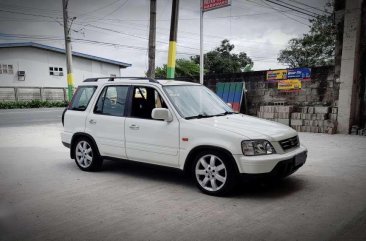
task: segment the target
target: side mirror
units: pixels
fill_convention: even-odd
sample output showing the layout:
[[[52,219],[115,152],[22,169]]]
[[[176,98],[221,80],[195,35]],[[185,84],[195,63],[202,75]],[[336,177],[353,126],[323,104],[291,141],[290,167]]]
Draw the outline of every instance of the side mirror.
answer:
[[[163,120],[169,122],[173,120],[173,119],[172,115],[168,109],[164,108],[154,108],[152,111],[152,118],[158,120]]]

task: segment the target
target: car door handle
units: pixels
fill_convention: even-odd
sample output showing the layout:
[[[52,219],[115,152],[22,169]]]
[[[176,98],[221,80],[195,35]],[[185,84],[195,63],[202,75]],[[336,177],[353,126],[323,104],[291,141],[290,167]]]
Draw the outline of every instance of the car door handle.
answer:
[[[92,119],[90,119],[89,122],[91,124],[96,124],[96,121]]]
[[[135,130],[139,130],[139,126],[138,126],[134,124],[133,124],[129,126],[130,129]]]

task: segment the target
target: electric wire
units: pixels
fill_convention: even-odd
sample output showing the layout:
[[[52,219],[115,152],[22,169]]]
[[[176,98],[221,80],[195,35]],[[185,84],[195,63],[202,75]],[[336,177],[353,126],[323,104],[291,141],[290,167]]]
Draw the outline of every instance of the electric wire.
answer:
[[[313,8],[312,9],[320,11],[327,14],[332,14],[327,11],[323,10],[319,8],[317,8],[308,4],[306,4],[302,2],[295,0],[291,0],[291,1],[301,5],[305,6],[309,8]]]
[[[299,10],[300,9],[301,11],[305,11],[306,13],[306,11],[310,13],[311,14],[315,15],[316,16],[320,14],[316,13],[315,13],[307,9],[294,5],[288,2],[285,2],[281,0],[275,0],[278,2],[285,4],[287,4],[287,6],[292,7],[293,7]]]
[[[286,5],[280,4],[282,3],[275,2],[271,0],[261,0],[264,1],[280,6],[284,8],[290,9],[294,11],[314,18],[318,16],[318,15],[309,14],[309,13],[301,11],[295,8],[290,7]]]

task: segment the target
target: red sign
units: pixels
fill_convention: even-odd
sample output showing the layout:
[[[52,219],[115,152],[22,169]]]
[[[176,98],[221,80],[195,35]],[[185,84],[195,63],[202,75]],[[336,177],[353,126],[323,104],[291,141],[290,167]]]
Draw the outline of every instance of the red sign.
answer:
[[[213,10],[219,8],[230,6],[230,0],[203,0],[202,12],[203,11],[208,11]]]

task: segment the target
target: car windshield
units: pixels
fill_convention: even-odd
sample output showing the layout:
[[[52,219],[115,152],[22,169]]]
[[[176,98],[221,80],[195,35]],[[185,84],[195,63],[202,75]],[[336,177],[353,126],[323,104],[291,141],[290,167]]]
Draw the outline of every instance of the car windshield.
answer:
[[[234,113],[232,109],[220,99],[217,95],[207,88],[203,86],[199,85],[185,85],[179,86],[163,86],[170,99],[178,111],[183,117],[187,119],[200,118],[205,118],[215,116],[225,115]]]

